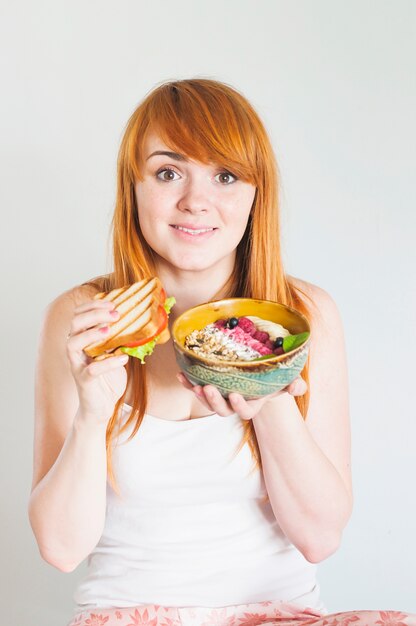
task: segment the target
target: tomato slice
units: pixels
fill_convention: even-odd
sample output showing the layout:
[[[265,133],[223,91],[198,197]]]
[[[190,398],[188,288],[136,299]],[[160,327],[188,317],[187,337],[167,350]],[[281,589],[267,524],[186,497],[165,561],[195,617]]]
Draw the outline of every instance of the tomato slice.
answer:
[[[160,334],[164,329],[167,325],[168,321],[168,315],[165,310],[163,306],[159,305],[157,311],[157,324],[156,328],[157,328],[156,332],[152,335],[129,343],[124,344],[124,347],[136,347],[147,343],[152,340]]]

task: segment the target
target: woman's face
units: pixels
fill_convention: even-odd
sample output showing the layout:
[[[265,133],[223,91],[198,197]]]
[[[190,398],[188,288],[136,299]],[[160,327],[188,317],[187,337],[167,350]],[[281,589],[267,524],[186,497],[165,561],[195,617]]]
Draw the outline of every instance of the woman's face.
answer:
[[[135,188],[139,221],[144,238],[159,257],[159,262],[164,262],[178,269],[196,271],[222,265],[233,267],[236,248],[244,233],[257,188],[250,184],[239,180],[230,172],[211,164],[207,165],[190,160],[173,152],[154,134],[149,133],[144,150],[144,181],[136,183]],[[154,154],[162,151],[166,154]]]

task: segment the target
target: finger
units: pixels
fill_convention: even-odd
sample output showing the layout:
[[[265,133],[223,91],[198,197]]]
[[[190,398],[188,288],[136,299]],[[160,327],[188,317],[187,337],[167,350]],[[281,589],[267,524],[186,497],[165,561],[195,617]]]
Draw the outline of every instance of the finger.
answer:
[[[208,401],[205,396],[203,389],[203,387],[198,385],[195,385],[192,390],[197,397],[200,402],[208,409],[212,411],[213,410],[210,403]]]
[[[79,360],[80,355],[82,357],[82,361],[85,361],[85,353],[83,353],[83,349],[91,343],[105,339],[109,332],[109,325],[101,328],[94,328],[69,337],[66,344],[66,348],[67,354],[70,360]]]
[[[114,357],[110,357],[106,359],[98,361],[94,361],[89,364],[85,369],[83,373],[83,377],[89,378],[96,377],[111,370],[125,366],[129,359],[129,357],[126,353],[125,355]]]
[[[114,302],[106,300],[89,300],[77,306],[74,310],[74,314],[82,313],[86,311],[98,309],[111,309],[115,308],[114,306]]]
[[[227,416],[232,414],[236,411],[232,409],[223,396],[222,396],[217,388],[211,385],[205,385],[202,389],[204,396],[209,404],[211,409],[215,411],[218,415],[223,416]]]
[[[206,408],[211,409],[211,408],[205,397],[201,386],[197,385],[193,385],[186,377],[182,372],[181,372],[176,375],[179,382],[187,389],[193,392],[201,402]]]
[[[186,389],[193,390],[194,388],[193,384],[190,382],[182,372],[180,372],[176,374],[176,376],[178,380]]]
[[[239,416],[241,418],[245,420],[250,420],[255,416],[258,411],[248,404],[241,394],[234,393],[230,393],[228,399],[231,406],[234,410]]]
[[[289,393],[294,396],[299,396],[303,395],[307,392],[308,388],[307,384],[302,377],[298,377],[289,385],[284,389]]]
[[[80,332],[91,328],[99,324],[103,324],[105,323],[110,324],[119,319],[121,314],[116,310],[108,310],[108,308],[102,307],[77,314],[72,320],[70,330],[70,335],[74,335]]]

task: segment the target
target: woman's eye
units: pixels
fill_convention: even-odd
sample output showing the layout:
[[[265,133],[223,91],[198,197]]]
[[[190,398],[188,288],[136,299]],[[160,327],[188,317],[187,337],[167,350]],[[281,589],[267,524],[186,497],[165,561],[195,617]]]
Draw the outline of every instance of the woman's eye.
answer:
[[[229,172],[225,171],[220,173],[216,175],[222,177],[222,180],[218,181],[225,184],[226,185],[231,184],[237,180],[237,177]],[[233,179],[235,180],[230,180],[230,178]]]
[[[164,181],[164,182],[168,182],[172,180],[177,180],[172,176],[176,175],[179,176],[175,171],[169,168],[164,168],[160,170],[159,170],[156,175],[158,179]],[[165,176],[165,173],[169,175],[170,176]],[[162,176],[159,175],[163,174],[162,175]]]
[[[181,177],[171,168],[163,168],[158,171],[156,175],[159,180],[166,182],[177,180]],[[224,171],[217,174],[214,178],[220,177],[219,183],[226,185],[232,184],[238,180],[236,176],[226,171]],[[176,174],[178,178],[174,178]]]

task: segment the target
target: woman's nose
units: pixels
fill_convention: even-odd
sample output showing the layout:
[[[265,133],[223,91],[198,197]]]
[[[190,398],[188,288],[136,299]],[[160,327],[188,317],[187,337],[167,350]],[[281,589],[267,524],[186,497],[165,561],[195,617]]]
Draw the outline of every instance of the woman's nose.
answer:
[[[177,204],[179,210],[197,214],[206,212],[209,210],[210,202],[210,197],[208,191],[203,190],[203,184],[201,183],[192,182],[188,184]]]

